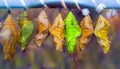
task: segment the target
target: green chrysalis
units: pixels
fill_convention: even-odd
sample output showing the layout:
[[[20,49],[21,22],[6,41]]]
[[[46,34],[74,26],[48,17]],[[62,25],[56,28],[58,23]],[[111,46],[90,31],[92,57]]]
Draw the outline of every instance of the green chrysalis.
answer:
[[[27,49],[26,48],[30,41],[32,37],[34,29],[34,27],[33,23],[28,16],[27,12],[26,11],[22,13],[18,18],[18,23],[20,27],[21,28],[20,33],[21,34],[19,42],[21,50],[23,51]]]
[[[70,11],[67,16],[65,20],[65,26],[66,24],[65,33],[66,41],[66,45],[68,52],[69,53],[73,53],[74,51],[75,46],[77,42],[77,38],[81,35],[81,30],[80,26],[79,26],[77,21],[73,13]]]

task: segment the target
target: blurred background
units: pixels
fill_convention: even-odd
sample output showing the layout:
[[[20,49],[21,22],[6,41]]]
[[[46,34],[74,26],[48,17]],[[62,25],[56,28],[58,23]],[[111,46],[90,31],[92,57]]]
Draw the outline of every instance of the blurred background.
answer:
[[[35,28],[34,35],[26,51],[25,52],[21,52],[19,48],[19,46],[17,46],[16,51],[16,53],[14,57],[11,61],[4,61],[3,59],[2,44],[0,47],[0,69],[120,69],[120,22],[120,10],[118,9],[105,9],[101,14],[102,15],[109,21],[111,25],[111,29],[109,34],[109,38],[111,41],[111,48],[110,53],[106,55],[104,54],[103,53],[99,45],[97,44],[95,36],[92,39],[88,44],[83,54],[83,58],[80,60],[76,60],[76,53],[75,53],[71,55],[67,54],[65,49],[64,50],[63,52],[59,52],[55,51],[55,43],[54,43],[51,35],[49,35],[47,39],[44,42],[42,46],[43,47],[37,47],[35,43],[35,35],[36,35],[38,31],[35,21],[35,19],[39,14],[43,8],[32,8],[26,10],[28,13],[30,18],[34,23]],[[79,23],[80,23],[84,16],[83,17],[82,12],[77,9],[71,8],[70,10],[61,8],[44,8],[48,16],[50,22],[52,25],[53,19],[58,15],[56,14],[61,13],[64,20],[69,11],[72,11],[74,14],[78,22]],[[92,18],[94,29],[100,13],[99,15],[94,9],[89,9],[90,11],[90,17]],[[17,22],[17,18],[24,10],[22,9],[12,9],[11,12],[12,17],[16,20],[16,24]],[[8,14],[6,9],[0,9],[0,17],[1,27],[4,22],[4,21]],[[65,46],[63,47],[65,48]]]

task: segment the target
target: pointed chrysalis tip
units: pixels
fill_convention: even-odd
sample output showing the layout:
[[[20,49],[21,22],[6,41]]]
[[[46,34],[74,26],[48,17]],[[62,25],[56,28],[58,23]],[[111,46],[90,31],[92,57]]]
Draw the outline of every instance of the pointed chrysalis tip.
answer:
[[[26,50],[26,48],[22,47],[21,48],[21,52],[25,52]]]
[[[104,10],[105,7],[106,9],[106,5],[104,4],[99,4],[96,9],[97,12],[99,13]]]
[[[90,13],[88,9],[87,10],[86,8],[82,10],[82,15],[87,16],[85,15],[89,15],[89,13]]]
[[[72,11],[70,11],[67,16],[66,19],[69,19],[74,18],[74,13],[73,15]]]

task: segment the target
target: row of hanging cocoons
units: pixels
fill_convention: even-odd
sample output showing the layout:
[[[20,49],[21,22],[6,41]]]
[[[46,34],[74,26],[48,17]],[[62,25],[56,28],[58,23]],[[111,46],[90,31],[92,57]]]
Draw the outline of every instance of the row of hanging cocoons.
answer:
[[[110,46],[111,42],[108,35],[109,34],[111,25],[110,24],[107,19],[104,18],[101,13],[95,12],[98,13],[98,19],[97,19],[95,24],[93,24],[93,20],[91,18],[91,13],[89,10],[89,9],[84,8],[80,10],[76,9],[72,9],[54,8],[34,8],[32,9],[27,9],[23,11],[23,10],[18,9],[19,10],[16,15],[16,12],[12,12],[13,10],[15,11],[16,9],[12,9],[10,14],[9,12],[7,16],[1,24],[2,25],[0,33],[0,44],[1,44],[3,48],[4,60],[11,60],[13,57],[16,51],[16,47],[18,46],[20,50],[24,53],[27,49],[28,48],[30,43],[33,43],[35,47],[41,48],[44,42],[48,37],[49,36],[51,35],[52,39],[51,41],[55,42],[54,43],[55,50],[59,52],[70,54],[76,53],[78,55],[87,48],[87,46],[94,36],[96,39],[96,41],[100,47],[104,54],[106,54],[110,52]],[[14,15],[15,17],[12,16]],[[91,44],[90,46],[92,46]]]

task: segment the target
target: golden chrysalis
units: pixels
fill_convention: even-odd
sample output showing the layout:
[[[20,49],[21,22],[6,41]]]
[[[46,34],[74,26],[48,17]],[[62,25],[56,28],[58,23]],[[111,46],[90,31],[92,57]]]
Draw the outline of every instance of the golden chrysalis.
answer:
[[[82,32],[81,36],[78,40],[77,46],[78,45],[81,51],[85,49],[86,44],[91,40],[93,33],[93,28],[92,21],[89,15],[88,15],[86,16],[85,16],[83,20],[82,20],[80,24]]]
[[[103,50],[104,54],[105,54],[109,53],[110,49],[110,43],[111,43],[108,38],[108,35],[110,27],[110,23],[101,15],[100,16],[97,23],[95,28],[94,33],[97,39],[98,44],[100,45]]]
[[[49,29],[50,23],[48,19],[48,17],[45,11],[43,9],[37,18],[36,17],[36,22],[38,26],[39,31],[37,35],[36,36],[36,41],[35,39],[37,46],[39,46],[40,47],[48,35],[49,33]]]
[[[65,34],[64,27],[65,26],[64,22],[60,13],[59,13],[55,19],[50,29],[50,33],[52,34],[54,41],[56,45],[56,50],[58,51],[62,51],[62,46],[63,48]]]
[[[2,29],[0,33],[0,41],[3,46],[4,60],[11,60],[13,57],[15,53],[16,49],[17,41],[19,40],[20,34],[15,24],[15,22],[11,15],[8,15],[8,16],[5,21]]]
[[[81,36],[80,37],[77,42],[77,44],[75,48],[75,52],[77,57],[76,56],[77,60],[83,60],[84,56],[84,51],[85,47],[89,42],[92,38],[93,34],[93,30],[94,32],[93,28],[92,21],[89,15],[86,15],[81,22],[80,25],[82,32]]]

